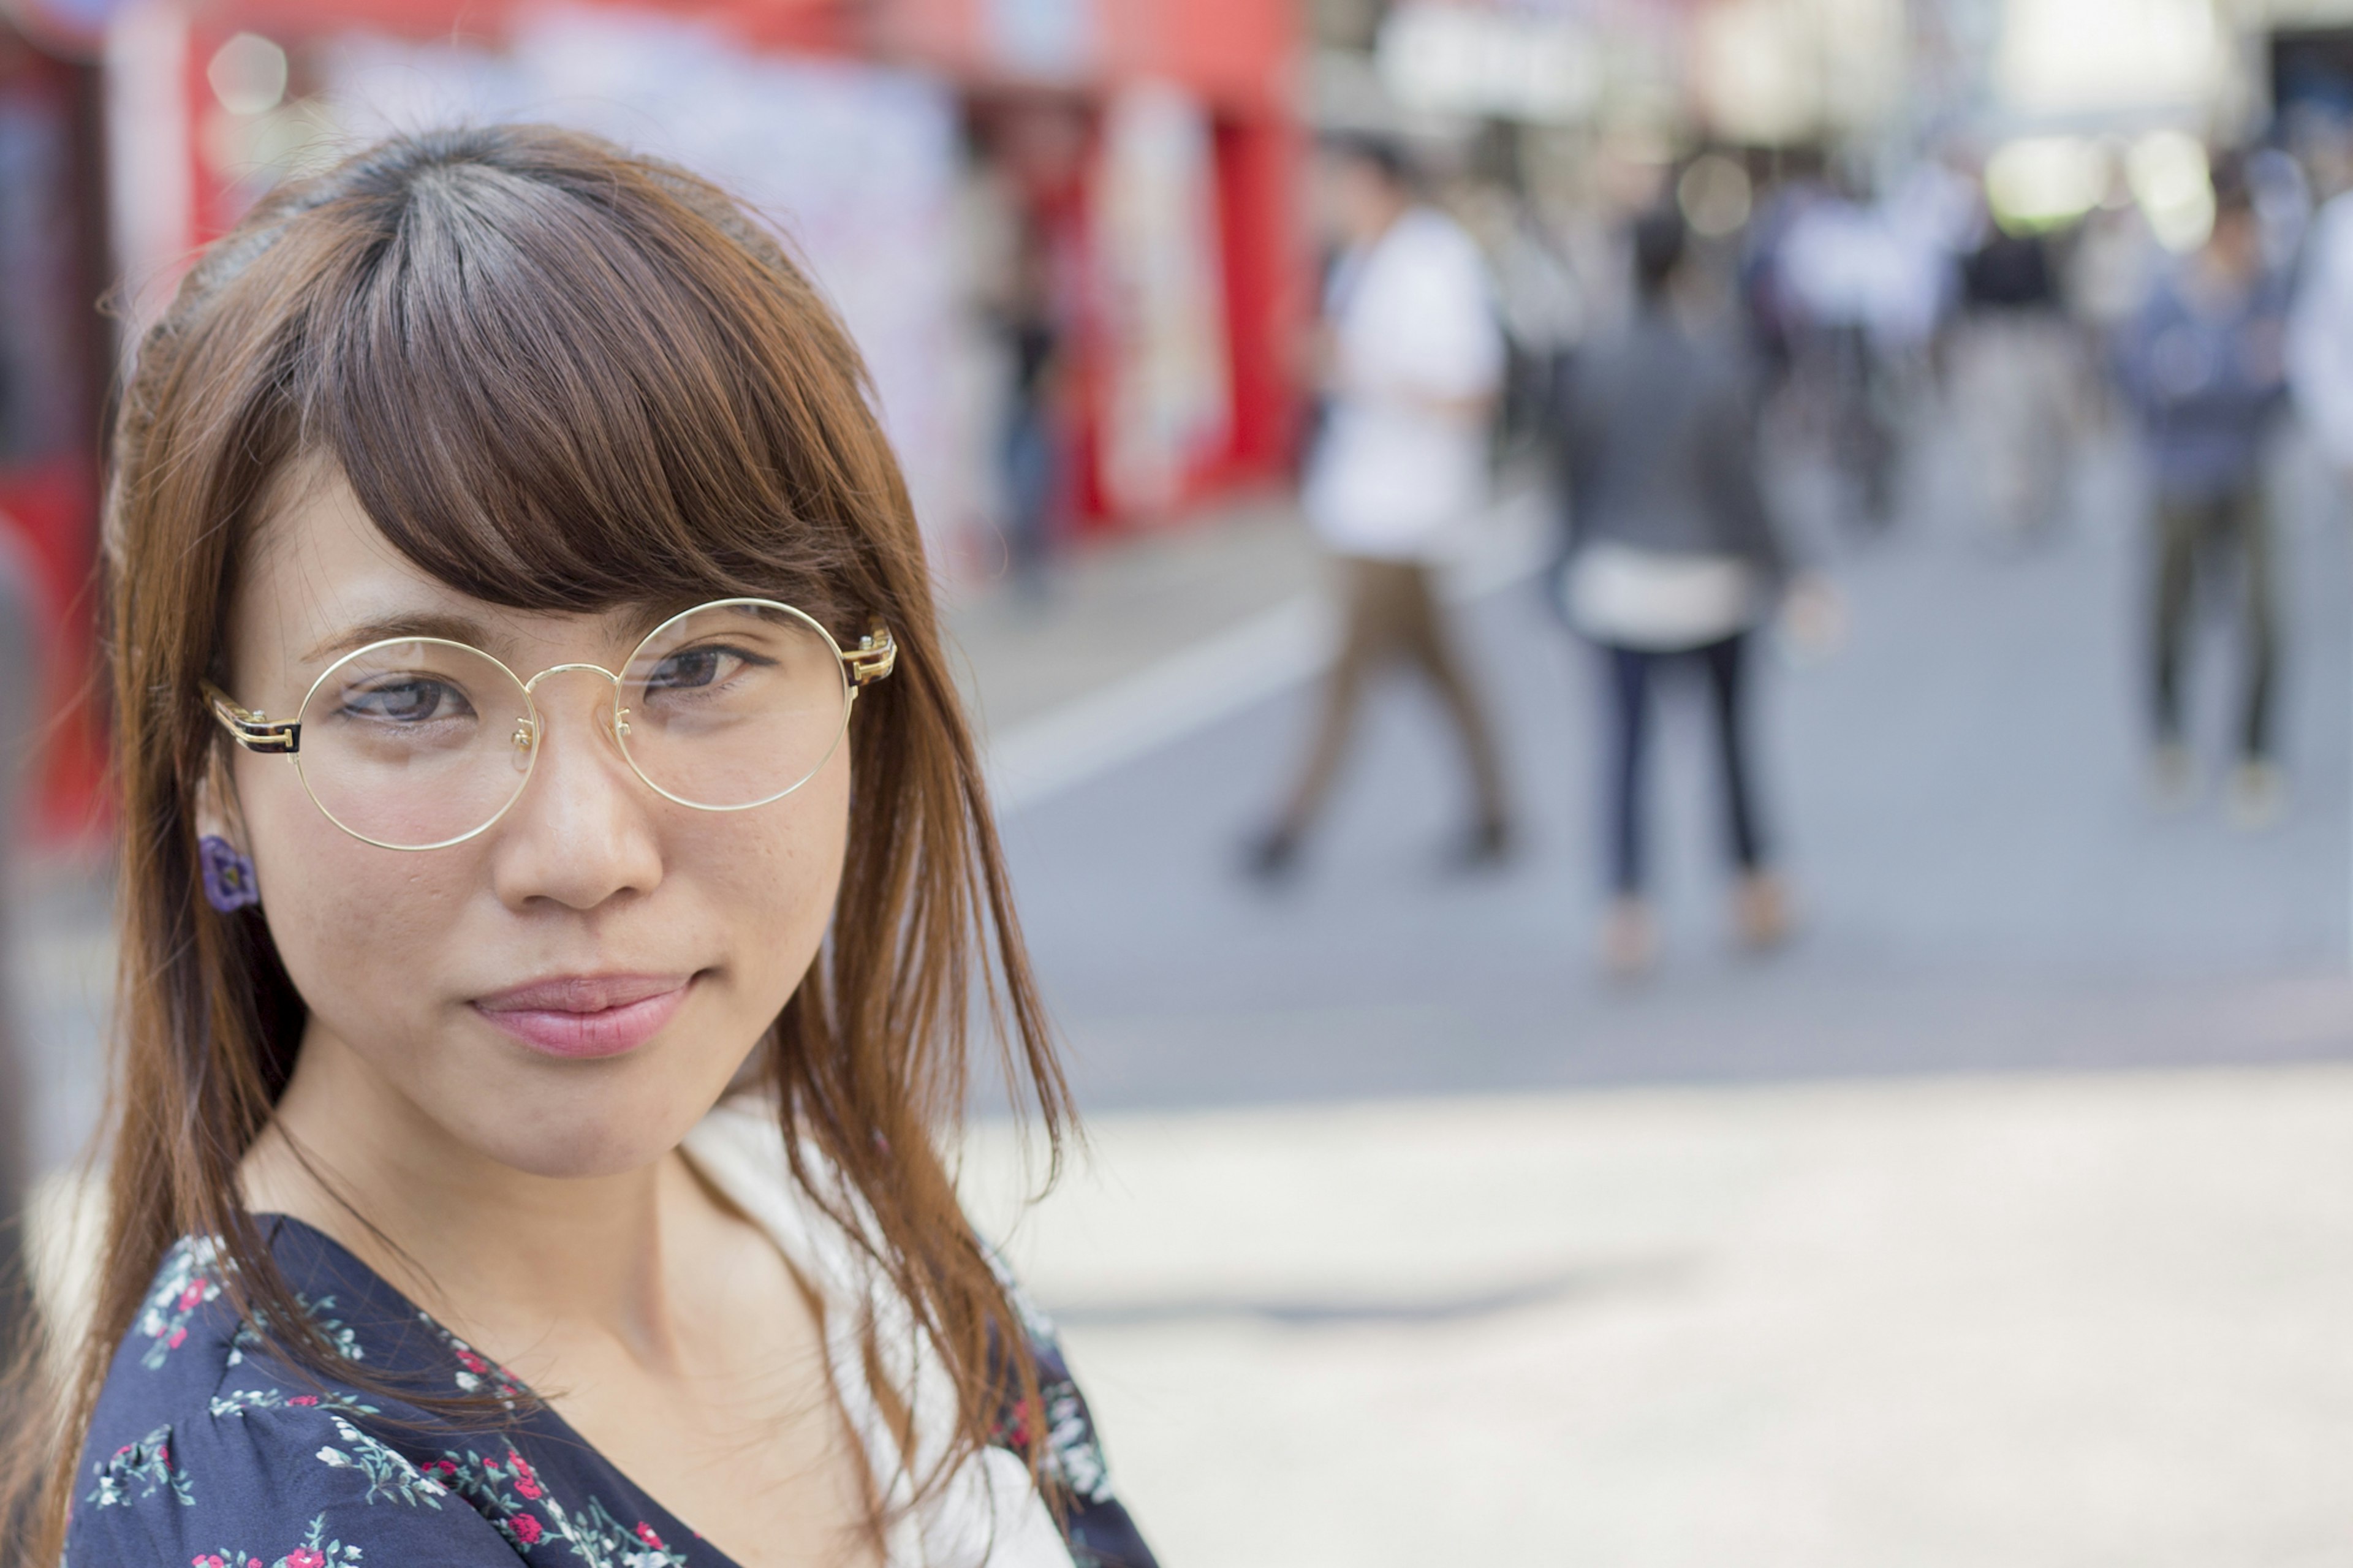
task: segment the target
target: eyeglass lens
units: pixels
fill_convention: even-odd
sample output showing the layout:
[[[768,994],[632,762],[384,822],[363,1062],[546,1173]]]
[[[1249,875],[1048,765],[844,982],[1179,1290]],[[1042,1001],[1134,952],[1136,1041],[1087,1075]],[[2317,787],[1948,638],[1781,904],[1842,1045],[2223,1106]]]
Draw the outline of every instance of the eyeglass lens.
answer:
[[[377,645],[345,658],[318,680],[303,708],[298,763],[313,799],[338,826],[365,840],[396,848],[431,848],[463,839],[494,821],[522,791],[544,736],[534,731],[532,701],[522,682],[495,658],[459,643],[417,639]],[[810,620],[783,605],[752,602],[709,605],[668,621],[644,642],[620,674],[613,735],[643,781],[676,802],[707,809],[735,809],[777,799],[811,777],[832,753],[846,721],[849,689],[835,646]]]
[[[756,602],[709,605],[687,613],[659,628],[632,658],[621,679],[622,741],[628,754],[649,783],[675,800],[707,808],[738,808],[775,799],[811,777],[831,754],[843,728],[849,688],[835,645],[800,613]]]

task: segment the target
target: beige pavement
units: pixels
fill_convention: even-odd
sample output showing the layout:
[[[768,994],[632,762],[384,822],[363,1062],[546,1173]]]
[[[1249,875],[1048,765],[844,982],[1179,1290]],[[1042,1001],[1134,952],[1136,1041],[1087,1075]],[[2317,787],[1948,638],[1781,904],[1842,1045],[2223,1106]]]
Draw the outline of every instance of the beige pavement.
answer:
[[[1064,1330],[1111,1446],[1115,1478],[1171,1566],[1380,1568],[1508,1562],[1638,1568],[2314,1564],[2353,1563],[2353,1068],[1667,1090],[1097,1118],[1093,1162],[1011,1229],[1010,1254]],[[1000,1125],[976,1136],[967,1172],[978,1211],[1005,1226],[1013,1145]]]

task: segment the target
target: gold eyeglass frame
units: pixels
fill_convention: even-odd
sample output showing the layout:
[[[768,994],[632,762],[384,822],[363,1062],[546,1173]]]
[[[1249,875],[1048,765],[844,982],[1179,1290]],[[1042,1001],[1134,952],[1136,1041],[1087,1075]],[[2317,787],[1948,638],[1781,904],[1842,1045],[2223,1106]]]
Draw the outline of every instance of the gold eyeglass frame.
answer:
[[[367,837],[343,822],[319,798],[301,763],[301,721],[270,721],[262,710],[242,708],[209,679],[198,683],[210,711],[239,746],[251,752],[287,756],[315,807],[341,831],[371,846],[398,852],[424,852],[464,844],[494,827],[522,796],[535,770],[544,727],[533,691],[541,679],[567,671],[592,671],[605,677],[614,688],[609,730],[620,754],[642,783],[667,800],[701,812],[735,812],[769,805],[797,790],[825,766],[839,745],[860,690],[894,672],[898,649],[891,631],[875,616],[855,649],[844,650],[825,626],[795,606],[758,597],[734,597],[706,602],[667,618],[648,633],[622,663],[626,672],[655,640],[682,619],[711,610],[742,606],[780,611],[806,625],[822,637],[841,666],[846,693],[839,723],[823,757],[798,781],[768,797],[734,805],[709,805],[681,798],[650,779],[628,746],[628,710],[619,705],[624,675],[591,662],[566,662],[549,667],[525,680],[493,655],[470,644],[432,637],[399,637],[377,640],[335,658],[311,683],[296,710],[300,716],[330,676],[349,662],[383,647],[419,645],[446,647],[479,656],[501,669],[522,691],[526,710],[513,740],[529,756],[521,782],[494,816],[467,833],[427,846],[395,845]]]

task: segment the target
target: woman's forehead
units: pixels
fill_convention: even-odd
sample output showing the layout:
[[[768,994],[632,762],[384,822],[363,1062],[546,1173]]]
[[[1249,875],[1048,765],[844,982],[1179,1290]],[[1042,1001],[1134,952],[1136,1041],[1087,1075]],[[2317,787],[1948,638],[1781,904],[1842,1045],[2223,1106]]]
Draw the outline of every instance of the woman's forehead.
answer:
[[[438,637],[474,645],[501,658],[531,656],[541,649],[600,650],[639,638],[674,607],[650,601],[596,611],[526,610],[482,600],[428,574],[397,550],[370,519],[350,486],[332,466],[312,462],[277,487],[251,543],[230,626],[233,658],[268,658],[296,667],[316,667],[366,643],[401,636]]]

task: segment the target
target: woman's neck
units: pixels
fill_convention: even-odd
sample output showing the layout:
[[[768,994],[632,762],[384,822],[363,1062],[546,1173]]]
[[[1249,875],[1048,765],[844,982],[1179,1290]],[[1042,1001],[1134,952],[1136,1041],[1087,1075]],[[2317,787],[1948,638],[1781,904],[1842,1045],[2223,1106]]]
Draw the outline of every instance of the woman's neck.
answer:
[[[675,1322],[668,1280],[676,1229],[709,1202],[698,1176],[675,1150],[650,1165],[610,1174],[550,1177],[506,1166],[458,1142],[356,1053],[313,1023],[272,1122],[242,1163],[243,1187],[248,1209],[288,1214],[329,1235],[458,1334],[489,1347],[535,1344],[560,1322],[603,1331],[651,1364],[672,1359]]]

